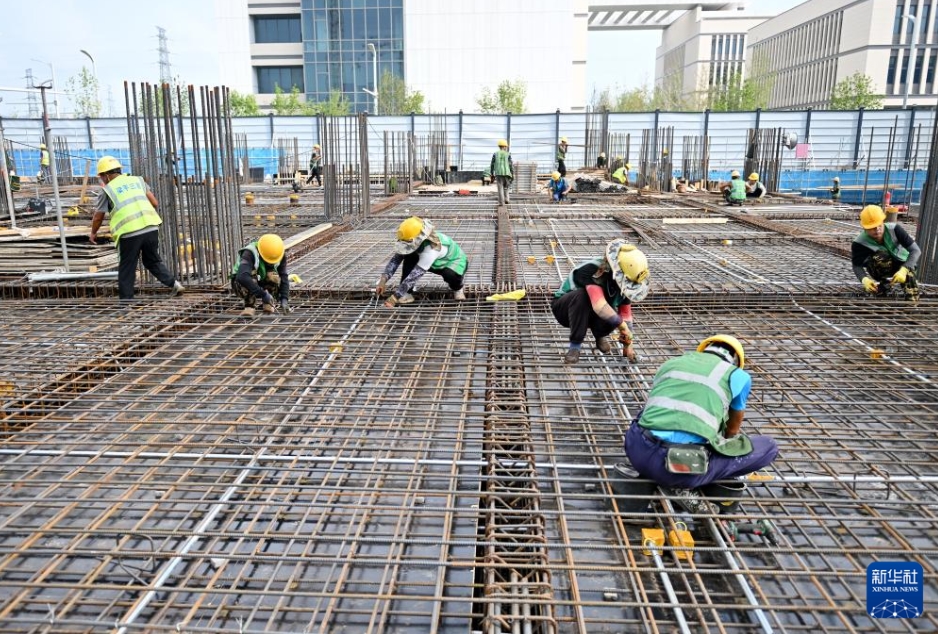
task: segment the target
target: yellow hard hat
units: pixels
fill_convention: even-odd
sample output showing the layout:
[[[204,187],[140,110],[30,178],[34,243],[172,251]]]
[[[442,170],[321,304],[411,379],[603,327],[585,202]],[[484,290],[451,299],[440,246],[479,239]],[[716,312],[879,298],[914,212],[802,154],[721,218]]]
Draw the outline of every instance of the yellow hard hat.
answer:
[[[561,137],[560,139],[560,143],[568,143],[568,141],[567,137]]]
[[[424,221],[418,217],[413,216],[403,221],[399,226],[397,232],[397,240],[408,242],[413,240],[420,235],[424,228]]]
[[[40,149],[46,149],[46,145],[44,143],[40,143],[39,146]]]
[[[697,352],[712,352],[718,355],[729,363],[735,363],[740,369],[744,368],[745,360],[745,356],[743,346],[734,336],[725,334],[719,334],[707,338],[700,342],[697,348]],[[736,358],[734,360],[729,353],[730,349]]]
[[[558,181],[560,180],[561,176],[560,172],[556,171],[554,171],[551,176],[551,177],[553,181]]]
[[[508,147],[509,145],[508,141],[504,139],[500,139],[498,142],[498,147]]]
[[[264,261],[270,264],[277,264],[282,260],[284,253],[284,245],[282,240],[277,234],[264,234],[259,239],[257,245],[258,253]]]
[[[620,248],[617,256],[617,260],[619,267],[624,275],[631,281],[637,283],[643,282],[648,276],[649,272],[647,259],[644,253],[638,249],[635,245],[627,244]]]
[[[99,175],[118,169],[122,169],[121,163],[114,156],[103,156],[98,160],[97,167],[97,174]]]
[[[759,174],[754,172],[749,175],[748,179],[758,181],[759,179]]]
[[[874,205],[868,205],[860,212],[860,224],[863,229],[873,229],[883,224],[887,215],[880,206]]]
[[[665,157],[666,156],[669,154],[669,150],[666,148],[665,147],[662,151],[662,153]]]
[[[835,182],[840,182],[840,178],[838,177],[834,177],[833,180]]]
[[[740,174],[738,170],[733,170],[731,173],[731,178],[736,178],[740,177]]]
[[[314,144],[313,149],[321,149],[321,146],[318,144]]]
[[[625,165],[624,165],[626,170],[631,170],[632,168],[631,164],[629,163],[625,163]]]

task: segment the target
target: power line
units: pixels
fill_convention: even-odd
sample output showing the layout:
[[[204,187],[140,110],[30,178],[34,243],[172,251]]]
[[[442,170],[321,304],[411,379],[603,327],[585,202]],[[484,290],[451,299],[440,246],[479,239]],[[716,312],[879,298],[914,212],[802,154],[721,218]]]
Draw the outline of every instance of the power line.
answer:
[[[172,79],[171,68],[169,57],[168,41],[165,28],[157,26],[159,47],[158,46],[159,58],[159,71],[161,83],[171,83]]]

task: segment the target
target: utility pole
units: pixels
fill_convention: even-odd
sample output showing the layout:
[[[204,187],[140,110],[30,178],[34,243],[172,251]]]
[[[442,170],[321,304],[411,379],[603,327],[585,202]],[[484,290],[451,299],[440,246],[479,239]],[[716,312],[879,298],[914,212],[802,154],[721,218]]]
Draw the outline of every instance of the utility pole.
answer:
[[[68,260],[67,247],[58,183],[56,161],[51,149],[52,147],[51,126],[49,122],[46,90],[52,88],[51,80],[36,87],[41,91],[42,111],[42,116],[44,132],[44,141],[47,148],[50,148],[50,165],[59,235],[65,272],[70,272],[70,268]]]
[[[367,94],[373,96],[374,104],[374,115],[378,115],[378,101],[379,97],[378,92],[377,67],[377,54],[375,45],[369,41],[366,45],[373,55],[373,91],[366,88],[361,89]]]
[[[165,28],[157,26],[158,36],[159,67],[160,79],[161,83],[171,83],[172,79],[169,57],[168,41]]]
[[[25,77],[26,81],[26,88],[30,89],[27,94],[28,114],[30,118],[38,118],[40,114],[39,104],[34,91],[35,87],[35,83],[31,68],[27,68]]]

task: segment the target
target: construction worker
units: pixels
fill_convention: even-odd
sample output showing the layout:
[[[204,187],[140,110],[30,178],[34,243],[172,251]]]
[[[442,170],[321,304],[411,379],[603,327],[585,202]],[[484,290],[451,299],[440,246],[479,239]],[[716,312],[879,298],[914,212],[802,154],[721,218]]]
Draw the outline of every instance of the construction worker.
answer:
[[[508,150],[509,146],[507,140],[502,139],[498,141],[498,150],[493,154],[490,165],[490,173],[497,186],[498,201],[499,205],[505,205],[509,203],[509,191],[513,177],[512,164],[512,160]]]
[[[749,176],[745,186],[746,194],[746,198],[763,199],[767,192],[764,184],[759,181],[759,174],[754,172],[749,175]]]
[[[565,159],[568,147],[568,141],[566,137],[561,137],[556,154],[557,166],[557,170],[563,178],[566,174]]]
[[[835,203],[839,203],[841,199],[841,194],[840,181],[839,177],[833,177],[833,184],[830,190],[831,196],[831,200]]]
[[[287,260],[282,239],[277,234],[265,234],[238,251],[238,259],[234,264],[230,275],[232,291],[244,300],[244,307],[240,315],[246,317],[254,317],[256,300],[261,300],[263,313],[271,314],[276,312],[277,302],[284,313],[293,312],[288,303],[289,293],[289,276],[287,270]]]
[[[393,294],[385,301],[384,306],[391,308],[399,304],[409,304],[415,300],[411,292],[424,273],[430,272],[441,276],[453,292],[453,297],[457,302],[467,299],[463,289],[465,272],[468,266],[468,257],[454,240],[436,229],[430,221],[413,216],[401,222],[398,228],[394,254],[387,264],[375,288],[376,295],[380,297],[384,294],[388,280],[392,278],[399,266],[401,267],[401,282]]]
[[[741,179],[740,173],[736,170],[731,171],[731,179],[729,183],[722,183],[721,189],[724,199],[729,205],[741,205],[746,198],[746,188],[745,183]]]
[[[606,155],[604,151],[601,151],[597,157],[596,166],[599,169],[604,169],[606,165]]]
[[[771,464],[779,453],[777,443],[768,436],[748,436],[740,432],[752,378],[745,370],[745,356],[742,344],[732,335],[720,334],[702,340],[696,350],[666,361],[657,371],[645,405],[633,421],[626,435],[624,447],[633,467],[642,476],[657,483],[689,513],[718,513],[718,504],[704,500],[699,489],[714,481],[734,478],[754,472]]]
[[[631,362],[637,358],[633,345],[633,320],[631,304],[639,302],[647,295],[649,270],[646,256],[636,247],[621,239],[615,239],[607,245],[604,256],[584,263],[573,269],[561,287],[555,293],[551,305],[552,312],[560,325],[570,329],[568,349],[564,357],[565,364],[576,364],[588,329],[593,333],[598,351],[608,354],[612,351],[612,344],[608,337],[612,333],[617,333],[618,341],[624,345],[624,353]]]
[[[915,277],[915,268],[921,256],[921,249],[910,235],[898,223],[885,223],[886,215],[880,206],[868,205],[860,212],[860,223],[863,230],[852,242],[852,264],[853,270],[867,292],[873,294],[886,294],[892,285],[902,286],[907,299],[914,301],[919,300],[919,291]]]
[[[309,174],[305,184],[310,184],[314,177],[317,182],[317,186],[322,186],[321,171],[321,164],[322,160],[321,153],[321,146],[318,144],[314,144],[309,161]]]
[[[182,293],[185,289],[164,264],[159,253],[159,226],[163,223],[157,212],[158,201],[142,177],[123,175],[121,163],[114,156],[104,156],[97,162],[97,172],[103,187],[96,200],[89,241],[95,245],[98,231],[106,214],[109,214],[110,235],[117,245],[119,257],[118,280],[119,299],[124,300],[133,300],[138,257],[142,260],[143,266],[165,286],[172,288],[171,297]]]
[[[39,182],[43,183],[51,177],[51,171],[50,166],[51,160],[50,155],[45,144],[41,142],[39,146],[40,152],[40,163]]]
[[[629,185],[629,172],[631,169],[630,163],[625,163],[616,169],[611,176],[612,179],[621,184],[625,185]]]
[[[548,184],[548,188],[553,202],[560,202],[566,199],[567,193],[571,191],[572,187],[561,175],[558,171],[554,171]]]

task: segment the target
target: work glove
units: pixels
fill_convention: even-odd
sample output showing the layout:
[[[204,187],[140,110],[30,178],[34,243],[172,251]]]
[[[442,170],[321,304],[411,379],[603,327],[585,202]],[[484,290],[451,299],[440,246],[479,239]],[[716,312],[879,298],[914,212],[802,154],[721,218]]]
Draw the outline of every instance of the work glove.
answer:
[[[623,325],[619,327],[618,332],[618,339],[623,345],[627,346],[631,346],[633,342],[633,337],[630,330],[623,322]]]
[[[290,274],[288,277],[289,281],[293,284],[302,284],[303,282],[302,278],[297,274]]]
[[[382,274],[379,279],[376,285],[375,290],[375,294],[379,296],[383,295],[385,291],[386,286],[388,279],[387,275]]]
[[[877,292],[879,288],[879,284],[875,280],[868,276],[863,278],[862,283],[865,290],[869,293],[873,293]]]
[[[624,345],[623,354],[629,361],[633,363],[637,360],[637,355],[632,344]]]
[[[384,307],[391,308],[395,308],[398,303],[398,298],[392,294],[384,303]]]
[[[265,281],[269,284],[279,287],[280,283],[280,278],[279,274],[275,271],[271,271],[266,274]]]
[[[905,284],[909,271],[907,267],[903,266],[892,276],[891,281],[894,284],[898,284],[900,285]]]
[[[280,303],[280,308],[282,313],[288,314],[293,312],[293,308],[289,306],[287,299],[282,299]]]
[[[269,292],[265,290],[264,295],[262,300],[263,304],[263,311],[266,313],[275,313],[276,309],[273,296]]]
[[[513,301],[519,300],[525,297],[526,293],[526,289],[519,289],[513,291],[491,295],[486,297],[486,301],[490,301],[492,302],[508,300]]]

